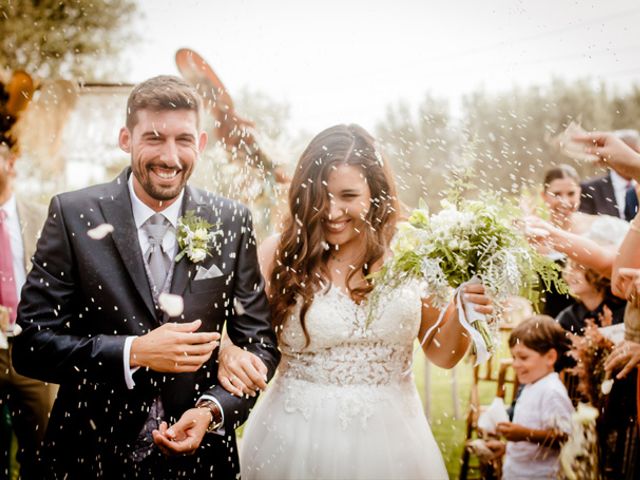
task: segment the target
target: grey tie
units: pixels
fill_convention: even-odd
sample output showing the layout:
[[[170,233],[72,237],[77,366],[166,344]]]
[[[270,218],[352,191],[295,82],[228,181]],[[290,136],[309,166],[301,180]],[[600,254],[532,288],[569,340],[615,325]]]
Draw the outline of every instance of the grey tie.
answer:
[[[171,260],[169,256],[162,248],[162,241],[170,226],[168,220],[161,214],[155,213],[141,226],[146,234],[150,245],[144,255],[150,277],[153,283],[152,287],[154,298],[163,290],[166,278],[171,268]],[[150,406],[149,414],[133,446],[131,456],[134,462],[141,462],[154,451],[154,444],[152,434],[153,430],[159,428],[160,419],[164,418],[164,410],[161,399],[157,397]]]
[[[162,214],[156,213],[149,218],[142,227],[148,237],[149,243],[149,247],[145,255],[145,259],[148,265],[149,269],[156,291],[162,291],[166,277],[171,265],[171,260],[169,256],[162,248],[162,241],[170,226],[169,222]]]

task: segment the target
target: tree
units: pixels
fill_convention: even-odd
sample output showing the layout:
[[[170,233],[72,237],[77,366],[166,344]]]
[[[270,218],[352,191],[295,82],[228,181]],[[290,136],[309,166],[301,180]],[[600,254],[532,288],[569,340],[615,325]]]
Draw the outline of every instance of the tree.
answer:
[[[460,119],[453,122],[446,101],[427,95],[418,108],[418,118],[407,103],[401,103],[388,107],[383,121],[378,124],[376,132],[396,173],[401,200],[411,207],[416,206],[418,198],[424,198],[432,209],[437,208],[440,195],[449,187],[451,170],[472,168],[471,181],[478,189],[516,195],[524,188],[538,190],[544,173],[551,166],[561,163],[573,164],[584,178],[597,172],[593,166],[577,163],[559,153],[549,142],[549,138],[559,133],[573,120],[579,121],[586,130],[640,129],[640,87],[636,86],[623,93],[613,93],[603,84],[586,79],[570,82],[553,78],[548,84],[523,88],[519,86],[493,95],[480,88],[463,98]]]
[[[625,95],[617,94],[613,100],[613,108],[614,112],[613,127],[616,129],[633,129],[640,130],[640,86],[634,85],[629,93]]]
[[[114,73],[103,67],[104,60],[112,56],[133,37],[127,30],[136,7],[132,0],[11,0],[0,5],[0,66],[12,70],[21,69],[41,78],[81,78],[85,80],[100,80],[104,75]]]
[[[479,89],[463,98],[463,129],[467,140],[475,140],[476,182],[481,189],[500,190],[504,193],[518,193],[521,187],[538,187],[545,170],[560,163],[573,164],[582,176],[588,176],[595,172],[591,165],[577,163],[559,153],[549,143],[548,138],[562,131],[572,120],[580,122],[585,129],[610,130],[616,128],[638,128],[638,108],[640,93],[637,88],[629,95],[612,96],[604,84],[597,84],[588,80],[581,80],[570,83],[555,78],[548,85],[530,87],[526,89],[516,88],[492,96]]]
[[[241,156],[233,159],[211,133],[215,119],[205,114],[205,128],[210,134],[208,146],[192,177],[193,184],[240,201],[250,206],[253,214],[254,224],[259,240],[278,230],[286,204],[287,185],[276,183],[273,177],[243,161]],[[286,126],[289,120],[290,108],[288,103],[273,99],[264,92],[242,88],[237,95],[233,94],[234,101],[238,114],[255,125],[256,140],[260,147],[275,164],[286,166],[290,172],[302,147],[288,136]]]
[[[381,143],[386,157],[390,162],[395,173],[401,201],[410,207],[416,207],[420,198],[427,201],[430,208],[436,208],[439,202],[439,194],[446,190],[448,170],[457,162],[456,148],[456,135],[451,126],[448,102],[426,94],[416,113],[412,113],[408,104],[401,102],[394,106],[388,106],[384,121],[377,123],[376,136]]]

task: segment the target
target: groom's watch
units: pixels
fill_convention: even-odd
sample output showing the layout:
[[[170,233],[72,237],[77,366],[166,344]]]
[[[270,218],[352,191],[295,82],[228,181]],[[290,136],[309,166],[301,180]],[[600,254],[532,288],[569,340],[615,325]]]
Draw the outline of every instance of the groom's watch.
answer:
[[[218,404],[212,400],[206,399],[201,399],[195,404],[196,408],[206,408],[210,411],[211,415],[211,421],[207,429],[207,432],[210,433],[214,432],[223,426],[223,420],[222,413]]]

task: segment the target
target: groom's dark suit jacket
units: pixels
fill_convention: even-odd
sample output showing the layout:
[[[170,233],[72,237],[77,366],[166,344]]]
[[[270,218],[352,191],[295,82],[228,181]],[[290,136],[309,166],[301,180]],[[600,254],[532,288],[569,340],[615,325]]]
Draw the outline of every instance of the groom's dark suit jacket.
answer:
[[[17,320],[24,332],[15,339],[13,353],[16,370],[25,375],[61,385],[51,416],[42,453],[44,478],[121,478],[131,475],[129,455],[155,398],[161,394],[167,422],[173,423],[206,392],[218,399],[224,410],[226,435],[207,434],[195,456],[159,458],[167,478],[177,478],[180,471],[188,472],[186,478],[213,478],[233,477],[239,471],[234,429],[246,419],[253,400],[231,396],[217,384],[217,350],[208,363],[194,373],[164,374],[142,369],[134,373],[135,389],[126,388],[123,363],[123,347],[127,336],[144,334],[160,325],[146,274],[133,216],[127,182],[129,168],[113,182],[54,197],[21,298]],[[185,322],[202,319],[202,331],[220,331],[226,321],[228,335],[237,344],[260,356],[273,374],[279,358],[256,254],[256,244],[250,215],[245,206],[198,189],[186,187],[182,213],[192,210],[222,230],[223,234],[215,239],[219,246],[200,265],[206,269],[215,263],[224,274],[218,278],[195,280],[196,266],[185,256],[176,264],[170,292],[184,297],[184,314],[176,321]],[[104,223],[113,224],[114,232],[101,240],[90,239],[86,231]]]

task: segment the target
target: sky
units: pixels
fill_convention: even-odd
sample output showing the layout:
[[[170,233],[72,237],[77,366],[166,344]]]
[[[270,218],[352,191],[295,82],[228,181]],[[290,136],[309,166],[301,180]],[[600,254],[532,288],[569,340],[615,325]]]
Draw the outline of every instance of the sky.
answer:
[[[161,73],[178,74],[173,57],[178,48],[187,47],[199,53],[212,67],[232,95],[245,88],[263,92],[275,100],[291,105],[289,129],[314,133],[336,123],[356,122],[371,130],[383,118],[387,106],[404,100],[415,109],[427,92],[450,101],[454,110],[463,95],[481,87],[490,92],[509,90],[512,86],[545,85],[555,76],[569,80],[588,77],[622,90],[640,81],[640,3],[636,0],[580,1],[552,0],[457,0],[442,1],[420,0],[138,0],[139,12],[132,26],[140,41],[124,53],[128,66],[125,81],[136,82]]]

